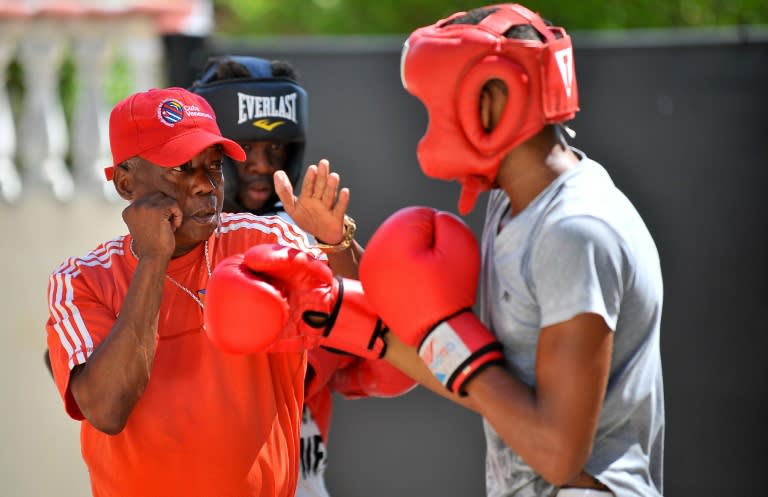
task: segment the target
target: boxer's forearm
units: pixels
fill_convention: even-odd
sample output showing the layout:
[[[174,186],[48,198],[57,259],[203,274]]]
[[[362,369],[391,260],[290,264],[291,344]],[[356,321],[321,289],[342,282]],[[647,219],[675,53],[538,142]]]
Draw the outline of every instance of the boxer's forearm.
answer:
[[[76,367],[71,373],[70,390],[82,413],[93,426],[107,434],[116,434],[122,430],[136,403],[143,393],[149,380],[155,353],[158,316],[167,261],[156,260],[147,257],[140,260],[119,315],[109,335],[94,351],[85,364]]]
[[[328,254],[329,265],[335,274],[345,278],[358,279],[358,266],[362,256],[363,250],[357,242],[353,241],[350,247],[342,251]]]
[[[387,351],[384,358],[396,367],[417,381],[422,385],[432,391],[475,412],[479,412],[477,408],[469,397],[461,397],[450,392],[434,375],[419,356],[416,349],[407,345],[397,338],[395,334],[390,332],[386,335],[387,347]]]

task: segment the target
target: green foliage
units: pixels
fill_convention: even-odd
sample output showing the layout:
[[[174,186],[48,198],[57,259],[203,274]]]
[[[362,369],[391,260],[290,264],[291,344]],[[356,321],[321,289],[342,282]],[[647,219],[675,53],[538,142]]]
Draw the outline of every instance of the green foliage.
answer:
[[[411,32],[416,27],[432,23],[455,12],[490,4],[458,0],[259,0],[214,0],[218,33],[245,36],[291,35],[396,34]],[[632,0],[530,0],[524,4],[550,20],[571,30],[585,30],[698,26],[717,26],[743,24],[768,24],[768,2],[764,0],[668,0],[664,1]]]
[[[12,60],[7,69],[6,89],[13,115],[18,116],[21,112],[21,103],[23,100],[24,93],[23,72],[21,64],[16,60]]]
[[[79,78],[76,69],[75,63],[72,54],[68,54],[63,60],[59,70],[59,82],[58,86],[60,99],[62,103],[63,110],[68,126],[71,126],[71,122],[75,105],[77,90],[79,83]]]
[[[108,106],[110,108],[118,102],[129,95],[133,89],[132,78],[127,60],[122,56],[118,55],[111,63],[110,69],[107,73],[107,77],[105,83],[105,92]]]

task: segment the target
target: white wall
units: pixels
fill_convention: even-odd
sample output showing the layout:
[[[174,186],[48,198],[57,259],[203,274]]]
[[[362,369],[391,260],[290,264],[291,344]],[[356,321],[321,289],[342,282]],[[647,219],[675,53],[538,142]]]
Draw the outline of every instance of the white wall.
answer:
[[[47,302],[46,293],[48,276],[66,257],[81,255],[102,242],[127,231],[120,215],[125,204],[110,204],[103,200],[83,196],[70,204],[57,203],[49,193],[26,192],[17,205],[0,204],[0,279],[2,283],[0,349],[0,480],[0,495],[18,497],[38,497],[48,495],[63,497],[82,497],[90,495],[87,472],[79,452],[79,424],[66,415],[63,404],[43,362],[43,354],[46,344],[44,324],[47,318]]]

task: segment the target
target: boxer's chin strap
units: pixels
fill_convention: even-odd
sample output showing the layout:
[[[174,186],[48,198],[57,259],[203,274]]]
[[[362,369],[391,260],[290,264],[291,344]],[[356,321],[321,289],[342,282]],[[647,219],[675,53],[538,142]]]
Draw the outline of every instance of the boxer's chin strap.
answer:
[[[485,177],[477,175],[471,175],[461,179],[462,188],[458,204],[458,209],[461,215],[467,215],[473,210],[478,196],[482,192],[490,190],[494,185],[494,183]]]
[[[569,146],[567,142],[566,136],[570,139],[574,139],[577,133],[571,128],[567,126],[563,123],[555,123],[554,126],[555,139],[560,145],[564,150],[568,150]]]

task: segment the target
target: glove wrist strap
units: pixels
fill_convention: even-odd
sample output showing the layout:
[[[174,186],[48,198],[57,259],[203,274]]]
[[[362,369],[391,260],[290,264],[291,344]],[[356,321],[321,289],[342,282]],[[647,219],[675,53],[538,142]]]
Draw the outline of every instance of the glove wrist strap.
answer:
[[[356,280],[342,278],[337,276],[338,286],[335,303],[326,318],[319,341],[320,346],[328,350],[340,353],[350,354],[368,359],[380,359],[386,352],[386,342],[383,337],[389,330],[375,313],[365,298],[361,284]],[[305,316],[311,311],[305,311]]]
[[[480,321],[471,310],[465,310],[439,323],[425,338],[418,349],[419,355],[439,381],[449,390],[460,395],[465,395],[464,388],[467,382],[487,366],[504,362],[502,346]]]

